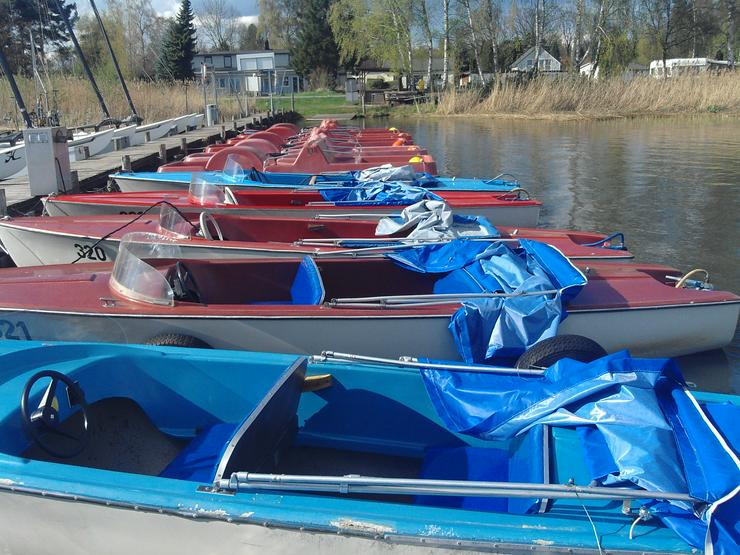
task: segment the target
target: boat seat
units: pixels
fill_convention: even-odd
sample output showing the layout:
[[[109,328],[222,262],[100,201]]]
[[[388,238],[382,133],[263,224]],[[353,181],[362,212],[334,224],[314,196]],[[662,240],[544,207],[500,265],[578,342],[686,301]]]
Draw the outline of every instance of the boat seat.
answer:
[[[291,446],[297,433],[297,410],[305,374],[305,361],[286,370],[270,390],[241,422],[235,423],[223,422],[210,426],[197,435],[168,465],[159,475],[163,477],[205,483],[212,483],[222,476],[228,477],[234,471],[261,472],[270,472],[274,470],[282,452]]]
[[[325,294],[325,290],[318,267],[312,257],[306,255],[299,265],[290,288],[290,300],[264,301],[253,302],[249,304],[272,305],[320,305],[324,302]]]
[[[536,426],[521,437],[513,440],[509,449],[478,447],[454,447],[430,448],[425,453],[421,473],[421,479],[544,483],[544,438],[542,426]],[[495,512],[506,512],[516,514],[525,514],[533,511],[539,504],[539,499],[527,498],[427,496],[420,495],[415,498],[415,504]]]

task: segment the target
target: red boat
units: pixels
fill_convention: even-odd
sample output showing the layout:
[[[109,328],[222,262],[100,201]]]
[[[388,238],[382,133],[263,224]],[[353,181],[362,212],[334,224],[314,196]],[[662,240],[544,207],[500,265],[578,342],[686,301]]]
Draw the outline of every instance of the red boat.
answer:
[[[437,294],[438,275],[410,271],[385,258],[327,259],[176,260],[177,248],[170,243],[146,244],[144,234],[132,234],[122,244],[115,266],[105,263],[3,269],[0,274],[0,330],[6,339],[77,340],[129,343],[169,342],[223,348],[298,353],[310,353],[331,350],[392,358],[404,355],[456,361],[460,357],[448,327],[465,294]],[[724,346],[732,340],[740,307],[740,298],[732,293],[682,287],[690,282],[675,269],[657,265],[590,262],[579,267],[589,281],[567,305],[568,316],[558,325],[557,334],[578,334],[595,340],[609,352],[627,348],[642,355],[675,356]],[[137,250],[148,252],[146,261],[135,254]],[[166,258],[149,259],[155,253]]]
[[[187,222],[168,206],[163,206],[161,218],[154,214],[133,221],[130,215],[31,217],[0,220],[0,242],[17,266],[45,265],[113,260],[117,254],[120,241],[125,234],[132,232],[169,234],[182,251],[183,257],[192,259],[316,256],[380,256],[400,246],[413,228],[382,237],[377,236],[378,222],[369,220],[297,218],[280,218],[201,213],[202,221]],[[632,255],[612,236],[585,232],[528,228],[499,227],[500,239],[515,244],[519,238],[534,239],[554,246],[568,258],[581,260],[616,260],[631,259]],[[455,236],[485,236],[486,229],[473,230],[470,226]],[[406,244],[423,244],[424,240],[414,239]]]
[[[246,189],[232,190],[227,187],[218,187],[203,183],[194,183],[189,192],[182,191],[122,193],[101,193],[62,195],[47,198],[45,202],[46,214],[53,216],[74,216],[98,214],[137,214],[162,201],[166,201],[187,214],[199,213],[206,209],[218,213],[224,213],[278,217],[309,217],[320,216],[337,217],[352,215],[366,218],[376,218],[399,213],[404,206],[396,204],[348,205],[326,201],[318,191],[273,189]],[[495,225],[525,227],[537,227],[541,202],[520,197],[518,193],[462,191],[440,191],[439,195],[457,215],[483,216]]]
[[[288,140],[285,136],[292,128],[272,127],[266,131],[242,134],[221,145],[212,145],[203,152],[189,155],[182,160],[161,166],[158,171],[215,171],[222,170],[228,156],[233,155],[242,167],[252,167],[266,171],[297,173],[315,173],[340,172],[364,169],[387,163],[398,165],[410,164],[418,171],[437,174],[436,163],[426,150],[413,144],[410,135],[394,130],[370,130],[356,131],[332,128],[329,123],[322,121],[322,125]]]

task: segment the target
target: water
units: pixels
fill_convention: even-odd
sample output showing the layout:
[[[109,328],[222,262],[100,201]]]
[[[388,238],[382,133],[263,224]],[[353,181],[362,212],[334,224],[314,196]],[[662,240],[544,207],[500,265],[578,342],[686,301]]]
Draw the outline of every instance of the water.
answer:
[[[487,118],[392,119],[386,123],[409,131],[417,144],[426,146],[437,161],[440,174],[488,178],[504,171],[515,175],[522,185],[544,203],[540,223],[545,227],[625,232],[628,247],[639,261],[661,263],[686,271],[697,267],[707,269],[715,288],[740,292],[740,226],[738,215],[740,200],[740,119],[707,117],[566,122]],[[679,362],[688,380],[705,390],[740,393],[740,331],[732,346],[724,350],[680,358]],[[368,125],[378,125],[374,119]]]

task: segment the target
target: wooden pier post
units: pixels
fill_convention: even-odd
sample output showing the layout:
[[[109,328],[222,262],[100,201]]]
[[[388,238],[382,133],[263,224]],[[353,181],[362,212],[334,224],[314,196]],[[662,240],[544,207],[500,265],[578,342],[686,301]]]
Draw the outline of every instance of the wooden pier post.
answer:
[[[166,144],[160,144],[159,147],[159,157],[162,163],[166,163],[167,161],[167,149]]]
[[[187,155],[188,153],[188,147],[187,138],[185,137],[181,137],[180,140],[180,149],[183,155]]]
[[[225,125],[221,125],[221,129],[220,133],[221,139],[225,141],[226,139],[226,129]]]
[[[130,155],[126,154],[127,155],[122,155],[121,160],[121,170],[124,172],[131,172],[131,160]]]
[[[4,189],[0,189],[0,217],[3,217],[7,215],[7,204],[5,191]]]
[[[88,146],[84,146],[82,147],[83,155],[83,159],[87,160],[88,159],[90,158],[90,151]]]

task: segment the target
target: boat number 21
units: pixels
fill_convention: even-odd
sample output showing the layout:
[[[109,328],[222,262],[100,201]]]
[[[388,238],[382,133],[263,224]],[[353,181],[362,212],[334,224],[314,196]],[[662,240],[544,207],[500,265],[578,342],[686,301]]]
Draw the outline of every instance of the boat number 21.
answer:
[[[84,245],[75,243],[74,246],[77,252],[78,259],[85,259],[101,261],[107,261],[107,256],[104,250],[100,247],[96,246]]]
[[[0,339],[17,340],[31,340],[31,336],[25,323],[21,321],[18,321],[14,323],[7,320],[0,319]]]

